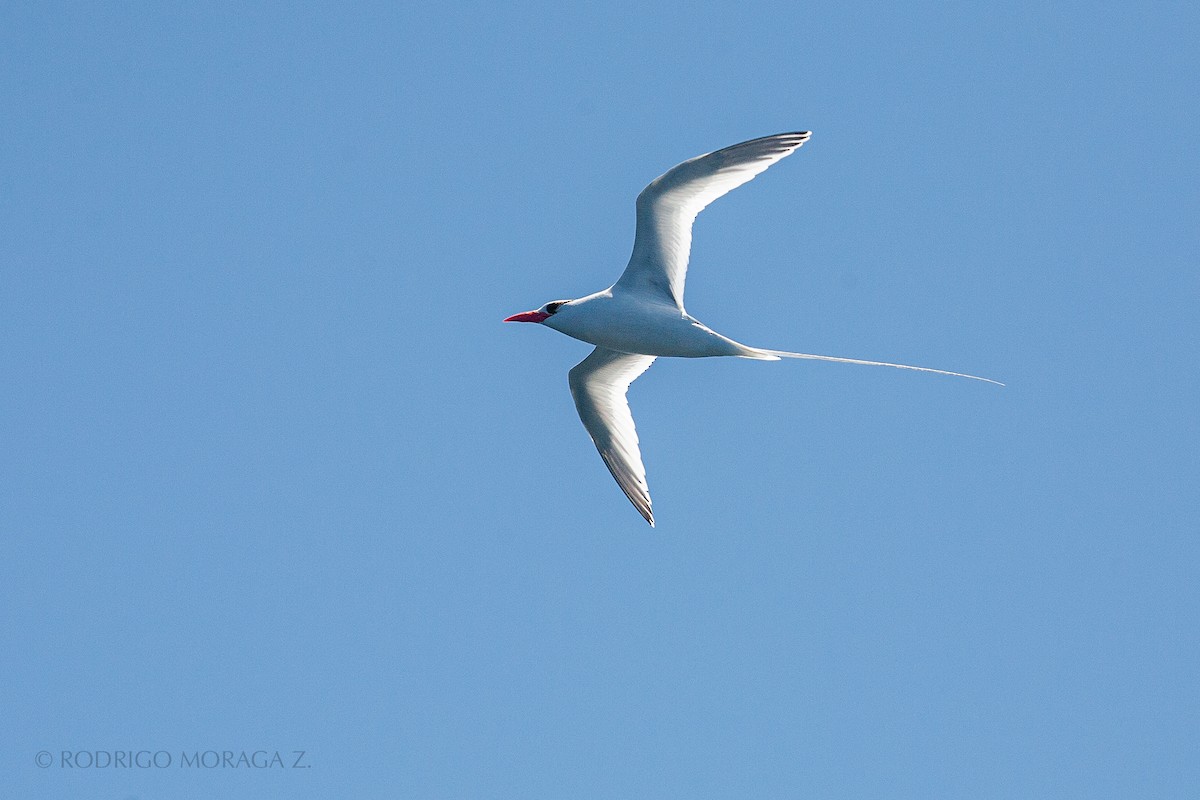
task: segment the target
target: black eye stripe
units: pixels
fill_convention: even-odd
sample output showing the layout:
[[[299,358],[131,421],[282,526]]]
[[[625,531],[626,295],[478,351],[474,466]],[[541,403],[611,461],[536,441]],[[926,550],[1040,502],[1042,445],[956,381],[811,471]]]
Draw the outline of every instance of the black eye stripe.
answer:
[[[566,301],[554,301],[546,305],[546,313],[553,315]]]

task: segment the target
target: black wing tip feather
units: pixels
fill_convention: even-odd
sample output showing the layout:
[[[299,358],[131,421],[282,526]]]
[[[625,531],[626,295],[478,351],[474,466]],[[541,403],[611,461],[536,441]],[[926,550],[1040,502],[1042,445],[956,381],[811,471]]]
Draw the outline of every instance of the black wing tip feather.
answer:
[[[653,529],[655,525],[651,506],[652,502],[648,495],[644,499],[637,494],[622,477],[611,461],[609,455],[603,450],[599,450],[600,454],[605,465],[627,498],[635,508]]]
[[[739,147],[766,143],[769,142],[777,142],[782,145],[787,146],[796,146],[808,140],[812,136],[812,131],[797,131],[795,132],[788,132],[770,135],[753,139],[733,146]]]
[[[805,143],[811,136],[811,131],[801,131],[769,135],[749,140],[726,147],[711,154],[715,156],[723,155],[727,157],[746,151],[756,151],[752,158],[772,157],[781,154],[789,154]]]

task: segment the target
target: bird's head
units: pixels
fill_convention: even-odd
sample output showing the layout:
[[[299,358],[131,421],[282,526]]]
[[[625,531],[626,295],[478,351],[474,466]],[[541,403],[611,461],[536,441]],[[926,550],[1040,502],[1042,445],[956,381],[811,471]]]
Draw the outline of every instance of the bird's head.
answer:
[[[561,307],[569,302],[565,300],[559,300],[550,302],[535,310],[524,312],[510,316],[503,320],[505,322],[519,322],[542,323],[547,319],[555,314]]]

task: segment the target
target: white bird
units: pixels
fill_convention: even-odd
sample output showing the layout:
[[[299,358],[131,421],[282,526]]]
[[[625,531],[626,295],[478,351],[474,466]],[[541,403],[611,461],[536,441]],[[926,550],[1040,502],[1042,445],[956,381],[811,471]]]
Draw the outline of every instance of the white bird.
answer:
[[[797,150],[812,135],[807,131],[773,135],[738,144],[682,162],[650,183],[637,198],[635,243],[625,272],[613,286],[580,299],[551,301],[536,310],[512,315],[503,321],[539,323],[596,346],[595,350],[569,372],[569,385],[579,415],[607,467],[628,498],[652,527],[654,518],[636,430],[626,397],[628,387],[660,356],[692,358],[730,356],[762,360],[793,358],[893,367],[968,378],[1004,385],[986,378],[909,365],[779,351],[745,346],[712,330],[685,312],[683,297],[694,219],[707,205]]]

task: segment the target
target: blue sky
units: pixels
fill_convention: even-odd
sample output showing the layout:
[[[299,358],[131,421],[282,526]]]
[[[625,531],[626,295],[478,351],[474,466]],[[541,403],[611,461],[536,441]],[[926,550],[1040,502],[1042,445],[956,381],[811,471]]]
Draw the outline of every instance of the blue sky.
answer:
[[[691,4],[449,4],[355,6],[6,4],[0,11],[0,368],[0,498],[3,708],[0,790],[24,798],[888,797],[892,798],[1193,797],[1200,791],[1198,641],[1200,196],[1194,132],[1200,16],[1191,4]],[[565,374],[590,348],[546,329],[499,324],[504,315],[607,287],[622,270],[633,239],[633,198],[648,181],[682,159],[759,135],[811,128],[803,150],[703,212],[696,228],[687,307],[715,329],[751,345],[925,365],[994,377],[1009,386],[817,362],[659,361],[631,390],[659,526],[649,530],[609,477],[573,412]],[[181,753],[305,750],[308,769],[184,768]],[[166,751],[172,768],[70,768],[61,753]]]

